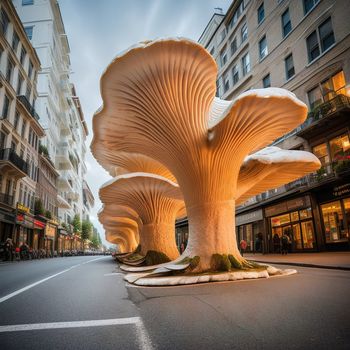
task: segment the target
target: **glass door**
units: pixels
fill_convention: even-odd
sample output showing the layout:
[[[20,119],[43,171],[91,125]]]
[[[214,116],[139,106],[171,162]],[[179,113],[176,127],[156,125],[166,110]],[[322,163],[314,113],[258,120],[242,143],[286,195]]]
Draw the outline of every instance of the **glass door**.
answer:
[[[314,247],[314,241],[315,241],[314,237],[314,233],[313,224],[311,220],[309,221],[307,221],[301,222],[302,237],[303,243],[303,248],[306,249],[313,249]]]
[[[298,224],[294,224],[292,227],[293,231],[293,240],[292,244],[294,249],[300,250],[303,249],[301,234],[300,225],[298,222]]]

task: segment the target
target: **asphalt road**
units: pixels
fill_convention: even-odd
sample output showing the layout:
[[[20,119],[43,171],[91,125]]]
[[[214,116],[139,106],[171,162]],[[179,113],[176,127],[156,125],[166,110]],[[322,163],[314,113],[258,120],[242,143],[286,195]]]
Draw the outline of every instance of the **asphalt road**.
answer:
[[[160,288],[139,288],[126,285],[115,264],[110,257],[74,257],[7,264],[0,264],[0,349],[140,349],[144,350],[161,349],[349,349],[350,339],[350,273],[346,271],[300,268],[297,275],[258,280]]]

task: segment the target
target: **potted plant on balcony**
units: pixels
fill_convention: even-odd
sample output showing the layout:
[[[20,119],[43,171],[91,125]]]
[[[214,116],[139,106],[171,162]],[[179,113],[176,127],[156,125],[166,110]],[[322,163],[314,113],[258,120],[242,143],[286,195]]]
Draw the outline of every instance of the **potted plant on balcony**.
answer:
[[[40,200],[39,198],[35,200],[34,210],[34,214],[36,215],[43,216],[45,212],[43,204],[41,200],[41,198]]]

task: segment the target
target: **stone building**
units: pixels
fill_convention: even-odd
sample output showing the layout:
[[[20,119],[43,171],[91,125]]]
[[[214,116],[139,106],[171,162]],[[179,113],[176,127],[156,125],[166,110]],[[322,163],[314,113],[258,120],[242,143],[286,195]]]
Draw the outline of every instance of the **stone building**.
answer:
[[[275,141],[273,145],[286,149],[301,149],[312,151],[321,161],[322,167],[317,173],[252,198],[236,209],[237,240],[246,239],[250,250],[255,250],[255,241],[259,233],[263,234],[265,252],[273,252],[277,247],[276,242],[285,231],[292,240],[291,251],[349,249],[350,237],[350,45],[350,8],[345,0],[267,0],[263,1],[234,0],[225,15],[214,14],[198,41],[214,56],[218,66],[217,95],[221,98],[231,100],[249,89],[268,87],[281,87],[291,91],[309,106],[308,120],[295,130]],[[185,222],[178,222],[177,227],[178,242],[189,233]]]

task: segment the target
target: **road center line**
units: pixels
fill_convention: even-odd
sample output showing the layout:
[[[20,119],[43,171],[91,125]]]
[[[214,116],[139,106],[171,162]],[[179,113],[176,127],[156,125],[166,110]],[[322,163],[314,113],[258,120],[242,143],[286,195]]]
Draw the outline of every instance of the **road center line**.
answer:
[[[0,303],[4,302],[5,301],[30,289],[48,280],[58,276],[75,268],[88,263],[105,258],[106,257],[100,257],[75,265],[74,265],[68,268],[53,275],[47,277],[43,279],[29,285],[9,294],[1,298],[0,299]]]
[[[110,273],[104,274],[105,277],[114,276],[123,275],[125,274],[118,272],[114,272],[116,273]]]
[[[25,331],[42,330],[58,329],[69,328],[96,327],[107,326],[120,325],[137,324],[141,321],[139,317],[130,317],[128,318],[107,319],[97,320],[78,321],[66,322],[40,323],[12,325],[0,326],[0,333]]]

